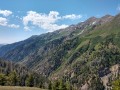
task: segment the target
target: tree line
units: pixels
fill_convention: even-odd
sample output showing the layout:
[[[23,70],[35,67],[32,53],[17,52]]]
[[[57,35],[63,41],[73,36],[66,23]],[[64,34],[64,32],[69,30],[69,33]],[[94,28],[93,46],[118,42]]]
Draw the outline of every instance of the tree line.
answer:
[[[48,80],[44,77],[43,76],[38,74],[38,73],[31,71],[30,71],[25,67],[18,64],[15,64],[11,62],[5,61],[1,59],[0,60],[0,85],[3,86],[24,86],[35,87],[46,88],[48,85]]]

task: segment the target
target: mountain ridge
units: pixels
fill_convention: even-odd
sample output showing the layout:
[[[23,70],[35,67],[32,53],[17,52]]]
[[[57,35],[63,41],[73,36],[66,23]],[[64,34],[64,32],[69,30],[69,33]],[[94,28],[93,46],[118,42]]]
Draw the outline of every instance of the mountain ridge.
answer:
[[[84,22],[79,23],[75,25],[71,25],[71,26],[64,29],[55,31],[55,32],[43,34],[38,36],[33,36],[28,39],[21,42],[16,43],[9,45],[4,46],[0,48],[0,56],[6,59],[11,61],[11,60],[17,63],[25,65],[30,69],[35,71],[47,77],[51,80],[55,80],[60,78],[64,78],[65,81],[70,81],[71,84],[74,84],[74,87],[78,89],[77,90],[81,89],[82,85],[88,84],[88,88],[91,88],[90,90],[97,90],[92,88],[96,88],[97,88],[97,85],[95,85],[96,80],[100,84],[99,88],[103,88],[103,86],[106,88],[111,88],[105,85],[108,85],[106,84],[104,85],[101,83],[106,83],[100,78],[102,78],[106,75],[111,74],[113,74],[110,68],[117,64],[118,64],[119,67],[120,49],[120,18],[120,14],[113,16],[107,15],[100,18],[98,18],[92,17],[87,20]],[[110,75],[109,79],[114,78],[112,79],[116,79],[111,76]],[[113,81],[109,81],[108,83],[109,84]],[[120,75],[119,71],[117,74]],[[110,72],[105,72],[108,70]],[[118,78],[117,75],[116,78]],[[102,89],[97,89],[100,90]]]

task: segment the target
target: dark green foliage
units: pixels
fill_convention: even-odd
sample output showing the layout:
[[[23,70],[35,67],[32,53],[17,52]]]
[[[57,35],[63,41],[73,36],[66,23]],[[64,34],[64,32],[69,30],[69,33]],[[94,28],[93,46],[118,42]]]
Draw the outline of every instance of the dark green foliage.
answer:
[[[6,76],[4,74],[0,74],[0,85],[4,86],[6,84],[7,80]]]
[[[89,90],[104,90],[105,88],[103,85],[103,84],[100,79],[100,78],[96,76],[97,77],[93,77],[91,81],[91,85]]]
[[[120,90],[120,80],[119,79],[112,82],[112,88],[113,86],[112,90]]]
[[[52,90],[73,90],[73,87],[71,86],[69,82],[65,82],[61,79],[59,80],[58,80],[54,82],[49,84],[49,88],[47,89]]]
[[[33,87],[34,85],[34,78],[32,74],[31,74],[27,77],[26,81],[26,85],[30,87]]]
[[[9,76],[14,77],[10,83],[10,85],[18,85],[25,86],[26,84],[29,86],[45,87],[45,81],[47,80],[38,75],[41,74],[45,76],[45,77],[49,77],[52,81],[49,83],[48,88],[54,90],[72,90],[71,87],[73,87],[77,90],[79,90],[84,84],[88,83],[89,85],[88,87],[92,90],[100,90],[104,89],[103,84],[100,78],[106,75],[111,73],[110,69],[113,65],[120,64],[120,15],[114,16],[116,17],[109,16],[102,18],[98,19],[94,17],[89,19],[86,21],[77,25],[61,30],[56,31],[51,33],[43,34],[39,36],[34,36],[24,41],[4,46],[0,48],[0,56],[1,56],[6,59],[14,61],[23,65],[25,65],[30,69],[35,70],[38,74],[37,75],[32,72],[29,73],[27,69],[23,68],[20,68],[19,66],[11,64],[12,63],[6,63],[0,62],[2,68],[0,68],[0,72],[4,74],[8,78],[3,78],[3,76],[0,78],[4,80],[2,81],[9,81]],[[92,25],[93,21],[95,21],[98,20],[98,22],[94,25]],[[5,85],[7,83],[1,82],[2,85]],[[12,73],[12,75],[9,74],[14,71],[17,73]],[[64,77],[63,81],[59,79]],[[53,80],[57,80],[54,78],[56,78],[59,80],[55,81]]]
[[[59,89],[60,90],[67,90],[66,86],[62,80],[58,81],[60,82]]]
[[[48,89],[51,90],[52,90],[52,83],[50,81],[49,84]]]
[[[19,78],[16,72],[17,71],[15,71],[11,72],[8,76],[9,82],[10,85],[14,86],[18,85],[19,81]]]
[[[46,88],[47,88],[47,86],[45,87],[45,83],[46,83],[46,85],[48,80],[44,77],[43,76],[31,71],[30,71],[25,67],[18,65],[20,64],[15,64],[11,62],[5,61],[4,62],[1,58],[0,61],[0,85],[5,86],[5,85],[14,86],[22,86],[37,87]]]
[[[78,88],[80,84],[81,85],[85,83],[85,81],[89,81],[90,78],[92,78],[92,81],[90,81],[92,86],[91,85],[91,90],[104,90],[104,87],[102,81],[101,82],[100,77],[102,77],[110,73],[110,72],[109,68],[114,65],[118,64],[120,60],[120,48],[114,44],[114,42],[110,39],[111,40],[107,39],[104,39],[104,40],[100,42],[95,44],[91,49],[89,48],[91,44],[86,45],[89,47],[84,52],[84,53],[81,52],[85,49],[79,49],[79,53],[82,53],[78,55],[73,58],[74,60],[72,61],[76,61],[75,60],[77,61],[73,63],[72,71],[74,71],[74,77],[70,78],[69,77],[69,73],[68,76],[66,76],[68,80],[71,80],[72,85],[74,84],[78,85]],[[80,58],[78,60],[74,59],[76,58]],[[97,75],[94,77],[92,76]],[[83,48],[82,46],[81,48]]]

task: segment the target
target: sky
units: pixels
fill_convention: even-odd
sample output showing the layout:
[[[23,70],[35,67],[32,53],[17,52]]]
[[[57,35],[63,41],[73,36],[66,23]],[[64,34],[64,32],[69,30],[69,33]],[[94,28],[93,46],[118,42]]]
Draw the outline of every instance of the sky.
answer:
[[[7,44],[17,42],[28,38],[32,36],[33,35],[39,35],[43,33],[52,32],[59,29],[68,27],[68,26],[72,24],[76,24],[80,22],[82,22],[89,18],[93,16],[97,17],[101,17],[107,14],[114,15],[120,13],[120,0],[1,0],[0,5],[0,44]]]

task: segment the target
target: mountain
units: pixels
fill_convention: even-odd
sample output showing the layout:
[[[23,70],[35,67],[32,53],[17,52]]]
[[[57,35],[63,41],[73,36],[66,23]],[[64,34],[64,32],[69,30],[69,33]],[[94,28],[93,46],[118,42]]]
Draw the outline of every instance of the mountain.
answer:
[[[1,47],[5,44],[0,44],[0,48]]]
[[[76,90],[84,89],[87,88],[87,90],[104,90],[104,88],[108,89],[109,88],[110,89],[112,85],[112,81],[113,81],[118,78],[120,73],[119,74],[120,52],[120,14],[119,14],[115,16],[107,15],[100,18],[92,17],[87,20],[84,22],[79,23],[76,25],[72,25],[64,29],[58,30],[54,32],[40,35],[33,36],[23,41],[12,44],[6,45],[0,48],[0,56],[5,59],[24,65],[31,70],[35,70],[34,71],[47,77],[51,80],[53,81],[62,78],[65,80],[63,81],[68,81],[73,85]]]
[[[21,59],[25,58],[25,56],[30,54],[31,52],[36,51],[36,49],[44,47],[44,46],[49,44],[49,43],[61,40],[61,41],[68,40],[72,38],[76,37],[76,35],[78,35],[82,34],[86,29],[87,32],[89,28],[93,28],[96,26],[94,25],[99,25],[104,23],[107,22],[113,18],[113,16],[107,15],[108,16],[105,16],[99,19],[99,18],[92,17],[86,21],[78,24],[76,25],[72,25],[69,27],[65,29],[60,30],[50,33],[43,34],[38,36],[36,35],[37,36],[33,36],[26,40],[19,42],[7,45],[3,46],[5,47],[0,48],[0,56],[4,56],[6,58],[4,59],[15,60],[23,60]],[[9,57],[11,51],[13,53],[15,52],[14,56],[16,53],[17,55],[13,57],[11,57],[13,56]],[[21,57],[18,57],[18,53],[19,55]],[[106,21],[104,18],[106,17]],[[28,49],[29,48],[31,49]],[[16,50],[18,51],[15,51]],[[10,58],[7,58],[8,57]]]

